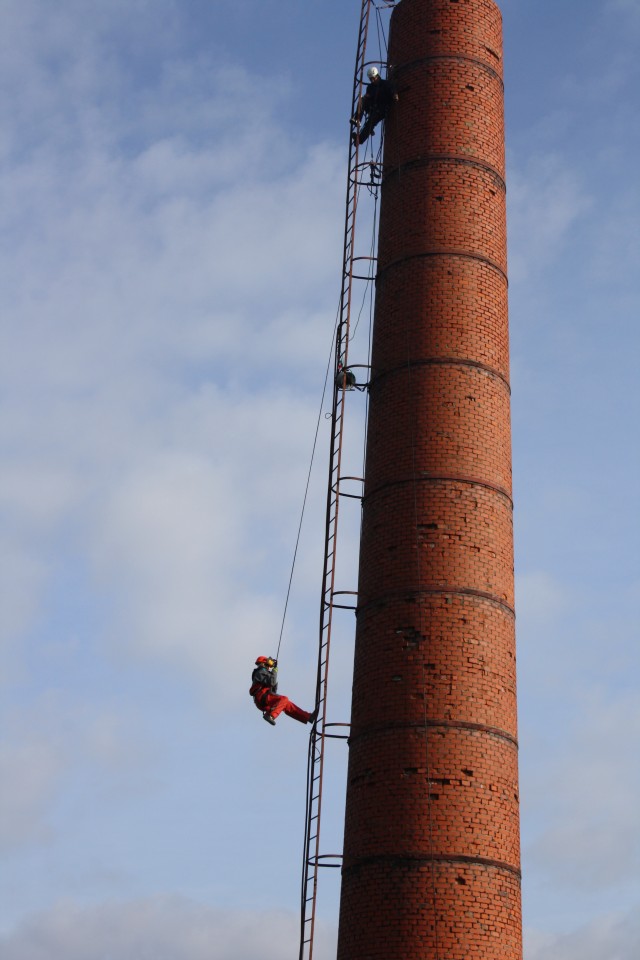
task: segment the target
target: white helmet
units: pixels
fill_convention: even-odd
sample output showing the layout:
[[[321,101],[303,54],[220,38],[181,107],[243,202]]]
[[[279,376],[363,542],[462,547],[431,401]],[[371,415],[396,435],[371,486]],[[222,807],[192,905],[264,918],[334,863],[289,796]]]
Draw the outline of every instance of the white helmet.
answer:
[[[377,77],[379,77],[379,70],[374,66],[370,66],[367,71],[367,76],[370,81],[374,80]]]

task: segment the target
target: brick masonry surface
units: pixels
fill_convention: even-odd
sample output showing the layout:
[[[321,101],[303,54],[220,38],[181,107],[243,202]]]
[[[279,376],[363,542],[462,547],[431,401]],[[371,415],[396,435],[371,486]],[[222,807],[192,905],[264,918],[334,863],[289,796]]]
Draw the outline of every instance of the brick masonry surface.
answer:
[[[392,15],[389,56],[400,94],[386,121],[362,534],[338,955],[341,960],[522,960],[515,659],[502,52],[501,15],[493,0],[400,0]]]

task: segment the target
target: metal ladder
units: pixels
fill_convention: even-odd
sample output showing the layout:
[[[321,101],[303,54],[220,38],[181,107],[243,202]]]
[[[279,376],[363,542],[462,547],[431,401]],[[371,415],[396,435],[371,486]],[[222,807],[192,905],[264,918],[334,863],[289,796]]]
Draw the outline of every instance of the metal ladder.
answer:
[[[335,591],[335,578],[340,496],[360,499],[361,495],[346,492],[339,487],[346,482],[363,482],[362,478],[341,476],[346,384],[339,376],[340,369],[348,367],[348,360],[353,280],[370,280],[373,257],[356,257],[354,247],[359,188],[365,183],[365,172],[372,176],[371,163],[359,163],[358,146],[350,140],[343,259],[342,286],[335,345],[329,472],[327,496],[323,585],[321,594],[317,688],[317,717],[310,736],[307,777],[307,801],[301,899],[301,924],[299,960],[312,960],[319,872],[320,868],[341,868],[342,854],[320,854],[320,832],[326,739],[347,739],[349,724],[326,722],[330,648],[334,609],[356,609],[356,595],[354,591]],[[371,8],[380,5],[376,0],[362,0],[352,100],[352,117],[355,113],[362,91]],[[355,273],[361,260],[369,261],[366,275]],[[382,6],[392,6],[393,2],[382,0]]]

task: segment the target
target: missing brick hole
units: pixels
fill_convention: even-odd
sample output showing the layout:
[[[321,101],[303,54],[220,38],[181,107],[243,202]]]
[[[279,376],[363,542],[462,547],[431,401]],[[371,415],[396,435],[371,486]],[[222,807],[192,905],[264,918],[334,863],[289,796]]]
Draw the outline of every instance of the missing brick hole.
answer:
[[[471,84],[467,84],[465,88],[471,91],[475,91],[475,87]]]
[[[404,768],[404,772],[403,770],[405,776],[414,775],[418,774],[418,768],[416,767],[407,767],[409,768]]]
[[[351,778],[350,783],[353,786],[370,782],[370,779],[373,773],[373,769],[367,769],[362,773],[357,775]]]
[[[440,202],[444,201],[444,196],[442,195],[440,195],[435,197],[435,199]]]
[[[405,628],[399,628],[394,632],[401,637],[403,637],[405,642],[404,647],[405,649],[409,648],[416,649],[425,638],[415,627],[407,627]]]
[[[463,877],[459,876],[457,877],[456,878],[456,882],[460,885],[466,885],[466,881]]]
[[[429,799],[432,800],[439,800],[440,795],[436,793],[430,793],[429,795]]]
[[[467,778],[473,777],[474,773],[474,771],[470,769],[464,768],[463,767],[462,772]]]

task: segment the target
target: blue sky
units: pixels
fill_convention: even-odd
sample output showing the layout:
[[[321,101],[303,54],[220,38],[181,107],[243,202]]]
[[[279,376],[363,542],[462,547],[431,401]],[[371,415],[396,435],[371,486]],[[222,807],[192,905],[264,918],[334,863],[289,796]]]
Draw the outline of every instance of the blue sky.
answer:
[[[3,0],[0,45],[0,454],[0,728],[0,945],[7,960],[232,960],[296,958],[307,733],[294,722],[265,725],[246,694],[252,659],[275,648],[339,292],[349,110],[359,2],[349,0]],[[522,818],[526,960],[636,960],[640,949],[640,692],[638,535],[640,294],[639,80],[640,0],[502,0],[505,30]],[[281,687],[304,707],[313,702],[327,425],[324,419],[282,651]],[[352,622],[347,614],[335,631],[331,689],[336,715],[348,708]],[[342,757],[335,756],[328,790],[326,847],[339,845]],[[336,890],[329,879],[322,903],[317,960],[333,956]],[[346,517],[341,544],[343,586],[355,587],[356,523]],[[356,425],[362,397],[349,399]]]

